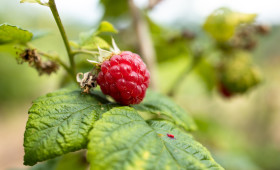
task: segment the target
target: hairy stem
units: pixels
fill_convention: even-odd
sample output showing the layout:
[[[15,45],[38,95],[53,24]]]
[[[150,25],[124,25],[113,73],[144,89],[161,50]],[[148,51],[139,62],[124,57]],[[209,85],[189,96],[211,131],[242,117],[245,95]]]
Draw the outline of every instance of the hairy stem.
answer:
[[[70,63],[70,68],[72,77],[74,76],[75,78],[75,69],[74,54],[72,52],[67,36],[64,28],[62,23],[58,12],[56,7],[55,0],[49,0],[49,6],[52,12],[54,18],[58,27],[63,40],[64,44],[66,48]]]

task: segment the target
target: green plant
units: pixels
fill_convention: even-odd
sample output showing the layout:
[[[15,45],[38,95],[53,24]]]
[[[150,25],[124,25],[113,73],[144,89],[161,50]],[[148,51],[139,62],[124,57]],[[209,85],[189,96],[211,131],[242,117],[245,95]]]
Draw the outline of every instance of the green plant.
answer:
[[[166,96],[158,93],[151,89],[147,90],[146,96],[142,103],[136,105],[122,106],[106,96],[97,88],[86,94],[79,89],[76,79],[80,63],[76,63],[76,57],[81,54],[94,58],[99,58],[97,50],[101,48],[109,50],[111,47],[107,41],[109,37],[118,32],[111,23],[104,21],[93,31],[81,33],[79,41],[69,41],[57,10],[55,0],[50,0],[45,3],[39,0],[21,0],[21,2],[37,3],[50,9],[58,27],[67,52],[69,64],[62,60],[59,55],[42,51],[33,45],[32,40],[36,37],[29,31],[7,24],[0,25],[0,44],[12,44],[16,47],[20,63],[26,62],[41,74],[51,74],[57,71],[61,66],[67,74],[65,80],[67,87],[40,97],[34,101],[32,106],[29,110],[29,116],[24,137],[24,164],[32,166],[32,169],[57,169],[61,168],[84,169],[88,166],[92,169],[223,169],[212,157],[208,150],[199,143],[194,140],[190,132],[196,129],[196,125],[188,113]],[[212,35],[225,54],[231,53],[236,48],[229,44],[229,48],[223,48],[228,44],[228,40],[233,37],[235,29],[241,22],[247,22],[245,15],[236,14],[230,17],[244,18],[229,26],[222,22],[217,24],[225,28],[225,34],[217,34],[215,31]],[[182,72],[174,82],[168,95],[172,96],[184,77],[198,65],[204,62],[203,53],[196,51],[191,65]],[[182,48],[184,53],[188,52],[184,45],[190,41],[176,36],[174,40]],[[205,30],[211,33],[215,30],[216,20],[212,26],[205,24]],[[247,88],[246,84],[239,89],[232,88],[238,92],[245,92]],[[104,14],[117,16],[122,13],[107,12]],[[148,20],[152,31],[156,26]],[[225,78],[225,82],[231,85],[235,83]],[[165,37],[161,36],[158,41],[166,41]],[[249,87],[257,84],[259,80],[250,84]],[[168,46],[168,42],[164,42],[162,46]],[[85,155],[87,161],[81,163]],[[69,153],[82,150],[81,152],[69,154]],[[37,162],[45,162],[36,166]],[[240,76],[242,81],[247,78]],[[248,20],[253,20],[251,14]],[[68,81],[68,76],[73,82]],[[109,1],[101,1],[105,4]],[[128,6],[121,6],[126,9]],[[155,46],[161,48],[161,45]]]

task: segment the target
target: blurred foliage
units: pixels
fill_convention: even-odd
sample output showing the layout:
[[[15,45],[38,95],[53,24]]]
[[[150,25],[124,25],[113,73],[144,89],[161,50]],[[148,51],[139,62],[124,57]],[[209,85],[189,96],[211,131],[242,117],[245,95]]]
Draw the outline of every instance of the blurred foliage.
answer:
[[[33,35],[31,32],[27,31],[15,26],[12,26],[7,24],[4,24],[0,25],[0,44],[12,43],[14,42],[25,43],[31,40],[31,39]]]
[[[216,151],[214,157],[222,164],[225,169],[236,170],[234,169],[245,170],[256,170],[260,169],[256,163],[254,163],[252,159],[247,155],[246,150],[247,144],[246,140],[243,136],[232,129],[230,129],[219,122],[215,120],[210,117],[196,117],[195,122],[199,125],[199,130],[193,134],[200,140],[206,142],[206,146]]]
[[[0,53],[0,61],[1,59],[0,66],[1,81],[0,86],[0,101],[2,102],[13,101],[19,101],[25,99],[29,99],[30,96],[36,96],[37,93],[40,88],[40,86],[36,86],[33,84],[37,84],[37,78],[38,74],[34,71],[30,69],[29,69],[27,65],[20,66],[18,65],[14,54],[14,56],[8,53],[2,53],[4,52]],[[4,49],[5,51],[9,50],[14,51],[14,47],[12,46],[7,45],[5,46],[0,46],[0,50]]]
[[[188,57],[190,54],[190,44],[194,37],[194,34],[190,32],[187,30],[180,31],[164,28],[163,28],[147,17],[149,25],[155,48],[157,56],[157,60],[158,62],[162,62],[166,60],[171,59],[182,56]]]
[[[255,20],[256,14],[248,14],[237,12],[231,11],[230,9],[226,8],[221,8],[216,10],[211,14],[209,15],[206,21],[203,26],[204,29],[214,38],[218,41],[226,41],[230,39],[234,34],[237,26],[241,24],[247,23],[251,23]]]
[[[103,18],[115,18],[119,17],[123,15],[128,15],[129,13],[128,0],[117,0],[119,1],[113,0],[100,0],[100,1],[104,6],[105,10]]]
[[[217,80],[216,79],[216,74],[214,66],[207,60],[204,57],[198,64],[195,69],[195,70],[197,74],[202,80],[204,83],[208,92],[210,92],[215,88]]]
[[[235,51],[234,53],[230,54],[232,56],[225,56],[224,58],[223,65],[221,66],[219,74],[219,78],[221,82],[231,93],[242,93],[246,92],[250,88],[255,86],[261,82],[261,74],[258,68],[259,67],[253,66],[251,59],[252,60],[251,54],[245,51]]]

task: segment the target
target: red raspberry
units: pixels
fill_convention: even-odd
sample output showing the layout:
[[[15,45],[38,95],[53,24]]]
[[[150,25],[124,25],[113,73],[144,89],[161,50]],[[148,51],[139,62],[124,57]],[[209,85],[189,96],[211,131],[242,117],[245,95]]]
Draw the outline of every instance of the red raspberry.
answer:
[[[103,93],[109,95],[114,98],[114,100],[123,105],[138,104],[142,101],[145,95],[146,89],[148,88],[150,76],[149,72],[146,68],[145,64],[142,60],[139,55],[133,53],[128,51],[124,51],[117,55],[113,55],[110,59],[103,62],[101,66],[101,70],[98,75],[97,82],[100,86]]]

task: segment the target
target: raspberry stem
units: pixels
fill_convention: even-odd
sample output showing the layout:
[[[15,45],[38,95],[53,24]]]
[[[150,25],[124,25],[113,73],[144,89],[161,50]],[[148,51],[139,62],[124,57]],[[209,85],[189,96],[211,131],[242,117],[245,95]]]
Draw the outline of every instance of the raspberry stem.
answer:
[[[76,50],[72,51],[73,56],[74,55],[81,54],[86,54],[94,56],[100,54],[96,51],[92,51],[84,50]]]
[[[53,15],[54,18],[58,27],[64,43],[68,56],[70,63],[71,76],[75,78],[75,64],[74,57],[75,53],[73,53],[69,43],[68,38],[66,34],[65,30],[62,23],[58,12],[57,9],[55,2],[55,0],[49,0],[49,6]]]

